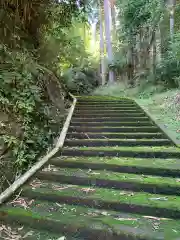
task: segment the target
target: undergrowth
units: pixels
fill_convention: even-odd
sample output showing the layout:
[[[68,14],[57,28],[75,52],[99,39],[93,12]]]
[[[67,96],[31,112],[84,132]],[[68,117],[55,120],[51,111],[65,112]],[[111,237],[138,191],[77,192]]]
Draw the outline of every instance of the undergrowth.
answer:
[[[33,163],[40,152],[47,147],[49,140],[52,138],[53,134],[50,127],[51,123],[44,110],[45,106],[45,99],[46,97],[43,90],[44,84],[42,79],[44,71],[33,58],[31,54],[25,50],[23,51],[11,51],[6,46],[1,44],[0,47],[0,78],[1,82],[0,89],[0,102],[1,110],[9,117],[7,121],[4,125],[10,124],[9,128],[1,132],[1,137],[7,145],[8,148],[11,148],[17,169],[25,169],[28,165]],[[11,130],[15,129],[15,131]]]

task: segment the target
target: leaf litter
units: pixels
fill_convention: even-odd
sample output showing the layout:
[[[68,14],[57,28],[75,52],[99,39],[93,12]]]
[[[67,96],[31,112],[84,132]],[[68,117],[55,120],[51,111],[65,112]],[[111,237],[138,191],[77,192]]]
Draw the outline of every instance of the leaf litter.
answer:
[[[49,166],[41,170],[44,172],[57,172],[58,170],[58,168],[52,165],[47,165]]]
[[[10,204],[14,206],[19,206],[24,208],[25,210],[29,208],[34,201],[34,199],[32,199],[29,201],[21,197],[18,198],[14,200],[7,204]]]
[[[21,240],[33,235],[34,232],[32,231],[30,231],[22,235],[23,234],[19,232],[22,231],[24,227],[21,227],[16,230],[17,231],[13,230],[10,226],[2,225],[0,225],[0,239],[9,240]]]

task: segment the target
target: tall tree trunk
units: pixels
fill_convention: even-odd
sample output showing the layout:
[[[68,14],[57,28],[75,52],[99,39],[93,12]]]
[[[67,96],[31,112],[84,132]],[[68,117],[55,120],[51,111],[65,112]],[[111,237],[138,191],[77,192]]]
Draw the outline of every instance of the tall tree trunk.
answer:
[[[175,19],[174,14],[175,10],[176,0],[171,0],[170,3],[170,35],[172,40],[174,33],[174,24],[175,26],[174,21],[174,17]]]
[[[169,14],[165,6],[165,5],[164,1],[160,1],[162,2],[163,13],[164,11],[163,19],[161,21],[159,27],[160,25],[160,39],[161,45],[160,43],[161,47],[161,59],[162,57],[166,52],[167,48],[167,40],[169,36]]]
[[[155,76],[156,66],[156,56],[157,52],[156,47],[156,31],[154,31],[153,34],[153,38],[154,38],[153,42],[152,53],[152,71],[154,76]]]
[[[111,6],[111,12],[112,26],[112,36],[114,42],[116,39],[116,16],[115,5],[114,1],[112,1]]]
[[[109,4],[108,0],[104,0],[104,8],[105,24],[105,29],[106,41],[106,45],[108,57],[109,62],[112,62],[113,58],[112,46],[111,39],[110,22],[110,11]],[[109,83],[113,83],[115,79],[114,78],[114,72],[111,70],[109,70]]]
[[[133,35],[129,41],[128,56],[127,55],[128,59],[128,64],[127,68],[128,67],[127,71],[128,81],[129,85],[133,86],[134,84],[134,46]]]
[[[104,58],[104,34],[103,27],[102,14],[100,0],[99,3],[99,11],[100,27],[100,54],[101,64],[101,68],[100,72],[101,72],[102,85],[104,85],[106,80],[106,76],[105,78],[106,72]]]

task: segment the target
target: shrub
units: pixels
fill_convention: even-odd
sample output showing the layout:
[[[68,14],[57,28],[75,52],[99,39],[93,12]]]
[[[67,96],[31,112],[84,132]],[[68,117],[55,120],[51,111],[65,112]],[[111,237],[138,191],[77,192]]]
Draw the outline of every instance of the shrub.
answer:
[[[93,69],[77,68],[73,68],[69,69],[64,73],[63,78],[64,83],[71,92],[76,95],[83,94],[87,94],[91,92],[94,88],[98,86],[99,80],[98,76],[96,75],[94,70]]]
[[[164,85],[168,88],[172,88],[179,87],[180,83],[179,79],[180,73],[180,33],[176,33],[178,34],[175,34],[173,40],[172,39],[169,43],[169,47],[167,51],[163,57],[162,61],[157,65],[155,74],[156,82],[162,83]]]

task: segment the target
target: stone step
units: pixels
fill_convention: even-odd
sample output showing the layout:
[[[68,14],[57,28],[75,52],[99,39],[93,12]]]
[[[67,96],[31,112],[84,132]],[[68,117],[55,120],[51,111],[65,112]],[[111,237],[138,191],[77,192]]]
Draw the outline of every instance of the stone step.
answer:
[[[89,207],[99,209],[117,211],[125,213],[129,213],[143,215],[150,215],[153,211],[153,216],[157,217],[161,217],[175,219],[180,219],[180,207],[177,203],[177,201],[180,201],[180,197],[174,198],[174,196],[169,196],[156,194],[152,194],[140,192],[132,192],[112,189],[106,188],[101,188],[86,186],[71,185],[54,182],[41,181],[40,187],[25,186],[22,192],[22,197],[42,201],[48,201],[50,206],[51,202],[62,204],[72,204],[70,205]]]
[[[155,126],[145,127],[76,127],[72,125],[69,128],[69,129],[68,133],[73,132],[87,133],[88,132],[94,132],[101,133],[99,132],[106,133],[104,132],[113,133],[124,133],[133,132],[142,133],[146,132],[151,133],[158,133],[160,132],[159,128]]]
[[[78,147],[85,146],[89,147],[106,146],[169,146],[174,144],[169,140],[167,139],[151,139],[147,140],[129,139],[116,140],[110,139],[112,140],[100,139],[94,139],[72,140],[66,139],[65,142],[65,146],[72,147]]]
[[[136,122],[151,121],[147,116],[137,117],[126,117],[122,116],[116,117],[94,117],[88,116],[90,117],[85,117],[81,116],[83,117],[73,117],[71,122],[75,121],[76,122],[88,122],[86,123],[93,122],[122,122]]]
[[[144,176],[139,175],[124,173],[114,172],[106,170],[102,170],[94,171],[86,169],[76,168],[61,168],[56,166],[50,165],[51,166],[44,169],[40,172],[36,174],[36,177],[41,180],[51,181],[56,182],[63,184],[77,185],[84,186],[82,185],[92,186],[96,187],[103,188],[122,190],[137,192],[141,192],[148,193],[154,194],[173,195],[180,195],[180,183],[177,178],[173,179],[168,177],[164,178],[159,176],[143,175]]]
[[[142,110],[139,106],[135,105],[126,105],[128,106],[124,105],[125,106],[117,105],[113,106],[112,104],[112,106],[102,105],[84,105],[86,106],[80,105],[76,105],[76,110],[94,110],[98,109],[103,110],[108,110],[106,111],[111,110],[139,110],[143,111]]]
[[[108,113],[111,117],[111,114],[118,113],[125,114],[123,113],[128,114],[141,113],[145,113],[140,109],[131,110],[123,109],[118,110],[114,109],[105,110],[103,109],[96,109],[88,110],[90,109],[82,110],[76,109],[74,112],[74,114],[94,114],[99,113],[97,114],[104,113]]]
[[[72,125],[76,127],[80,127],[78,126],[83,127],[85,126],[90,127],[109,127],[107,126],[111,127],[115,127],[118,126],[116,127],[127,126],[154,126],[154,124],[152,122],[148,121],[132,122],[124,122],[120,121],[116,122],[94,122],[96,121],[92,122],[83,122],[83,119],[81,122],[73,121],[72,119],[71,124]]]
[[[75,148],[64,148],[62,152],[63,156],[73,156],[71,157],[80,156],[87,156],[91,157],[95,156],[104,157],[124,157],[143,158],[165,158],[163,159],[172,158],[180,158],[180,150],[179,148],[157,147],[151,147],[153,148],[147,147],[81,147],[77,148],[73,147]]]
[[[71,236],[79,240],[81,239],[86,240],[117,240],[121,239],[126,240],[154,240],[165,239],[165,240],[174,239],[178,235],[175,233],[180,231],[180,223],[178,220],[174,220],[162,218],[154,218],[150,216],[144,216],[136,214],[128,214],[112,211],[107,211],[91,208],[66,204],[50,203],[27,198],[23,200],[31,204],[31,208],[24,209],[24,208],[20,206],[4,207],[0,209],[0,220],[13,224],[15,221],[22,225],[30,227],[34,229],[48,231],[50,235],[53,233],[62,236],[62,232],[67,237]],[[154,225],[161,223],[161,228],[153,228]]]
[[[108,140],[109,139],[146,139],[163,139],[165,138],[164,134],[160,132],[154,133],[142,132],[138,133],[134,132],[119,133],[111,132],[113,133],[105,132],[83,132],[85,133],[81,132],[77,133],[78,132],[73,132],[71,133],[67,133],[67,139],[99,139],[99,138],[103,139],[103,138]]]
[[[96,117],[100,118],[103,117],[101,118],[112,117],[110,118],[117,117],[130,117],[128,118],[133,117],[144,117],[147,115],[143,112],[136,113],[124,112],[118,112],[116,111],[112,113],[105,112],[99,113],[101,112],[97,113],[83,113],[75,112],[73,115],[73,117],[81,117],[90,118],[88,117],[94,118],[98,118]]]
[[[85,169],[88,171],[89,169],[94,170],[108,170],[113,172],[126,173],[131,173],[139,175],[148,175],[166,177],[180,178],[180,164],[179,159],[159,159],[151,158],[153,159],[137,158],[130,158],[106,157],[100,158],[102,157],[70,157],[72,158],[64,157],[56,157],[58,158],[54,158],[49,162],[53,165],[63,168],[76,168]]]

